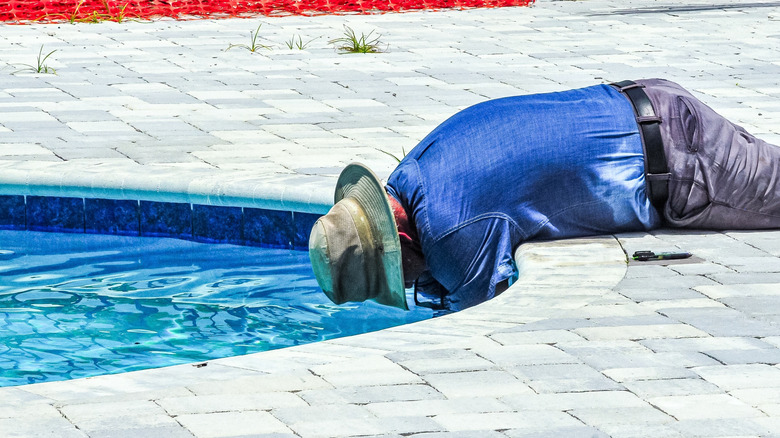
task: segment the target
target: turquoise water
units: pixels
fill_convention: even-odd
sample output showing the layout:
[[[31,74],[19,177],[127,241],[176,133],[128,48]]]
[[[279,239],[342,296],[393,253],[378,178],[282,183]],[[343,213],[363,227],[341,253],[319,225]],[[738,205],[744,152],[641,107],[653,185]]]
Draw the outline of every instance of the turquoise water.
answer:
[[[430,311],[420,308],[407,312],[369,302],[337,306],[331,303],[317,287],[305,252],[229,245],[207,244],[171,239],[0,230],[0,387],[62,380],[201,361],[268,350],[372,331],[429,318]]]

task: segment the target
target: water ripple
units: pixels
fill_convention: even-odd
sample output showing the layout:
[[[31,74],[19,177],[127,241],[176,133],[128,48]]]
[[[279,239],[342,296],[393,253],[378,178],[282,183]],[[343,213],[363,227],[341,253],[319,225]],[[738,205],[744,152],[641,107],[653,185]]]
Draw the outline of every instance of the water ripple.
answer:
[[[200,361],[273,349],[381,329],[431,317],[425,309],[406,312],[372,303],[332,305],[318,289],[305,252],[199,243],[170,239],[0,231],[0,325],[3,329],[0,347],[0,386],[76,378]]]

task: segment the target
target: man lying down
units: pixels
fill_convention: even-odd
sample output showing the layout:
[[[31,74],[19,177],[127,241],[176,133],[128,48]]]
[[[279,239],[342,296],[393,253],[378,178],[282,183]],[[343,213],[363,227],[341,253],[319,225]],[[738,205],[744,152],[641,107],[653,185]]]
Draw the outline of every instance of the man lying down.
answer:
[[[780,148],[759,140],[708,107],[680,86],[664,79],[647,79],[552,93],[517,96],[487,101],[458,112],[431,132],[403,159],[383,186],[371,170],[357,163],[345,167],[337,182],[334,207],[314,224],[310,238],[310,257],[319,286],[334,303],[370,300],[408,310],[404,287],[415,287],[415,302],[444,312],[464,309],[494,297],[505,289],[515,274],[512,253],[521,243],[536,239],[556,239],[654,229],[662,226],[713,229],[755,229],[780,227]]]

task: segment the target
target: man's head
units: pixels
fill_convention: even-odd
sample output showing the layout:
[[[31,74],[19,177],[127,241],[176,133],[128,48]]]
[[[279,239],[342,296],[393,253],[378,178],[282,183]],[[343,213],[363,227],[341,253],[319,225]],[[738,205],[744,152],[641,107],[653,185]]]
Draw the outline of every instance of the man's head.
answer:
[[[336,185],[333,208],[316,222],[312,229],[309,244],[310,259],[317,280],[326,295],[336,304],[371,299],[379,303],[408,310],[405,296],[400,243],[392,210],[383,187],[376,176],[365,166],[358,164],[350,164],[342,172]]]
[[[402,270],[405,287],[410,288],[421,274],[428,269],[422,251],[417,232],[414,226],[410,221],[408,216],[402,205],[392,196],[388,196],[397,226],[399,238],[401,246],[402,260]]]

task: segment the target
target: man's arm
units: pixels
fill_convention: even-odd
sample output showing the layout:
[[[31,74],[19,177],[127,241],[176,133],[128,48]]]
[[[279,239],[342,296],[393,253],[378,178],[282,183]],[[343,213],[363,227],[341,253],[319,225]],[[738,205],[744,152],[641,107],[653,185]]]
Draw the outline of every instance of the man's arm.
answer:
[[[511,238],[512,230],[510,222],[501,215],[489,215],[464,225],[440,238],[426,253],[431,273],[449,292],[445,298],[446,308],[455,311],[471,307],[492,298],[507,288],[508,284],[507,279],[512,278],[515,272],[512,256],[513,243]]]

